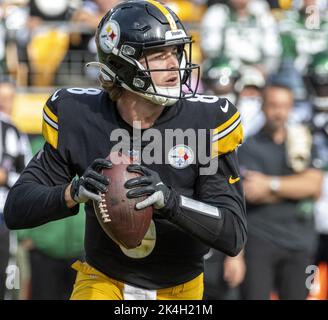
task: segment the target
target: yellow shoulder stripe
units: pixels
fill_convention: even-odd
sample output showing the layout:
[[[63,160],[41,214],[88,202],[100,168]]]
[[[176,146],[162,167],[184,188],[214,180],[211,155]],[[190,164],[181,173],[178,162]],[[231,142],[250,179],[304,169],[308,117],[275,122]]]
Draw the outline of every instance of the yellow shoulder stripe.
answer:
[[[57,149],[58,143],[58,131],[47,123],[44,119],[43,121],[42,126],[42,133],[45,140],[56,149]]]
[[[240,115],[241,114],[237,111],[234,115],[225,122],[216,128],[214,129],[213,134],[216,134],[224,130],[230,126]]]
[[[237,148],[242,142],[243,138],[243,129],[241,123],[239,123],[237,127],[227,135],[220,139],[213,142],[212,143],[211,153],[211,157],[214,158],[223,154],[231,152]]]
[[[168,21],[170,25],[172,31],[178,30],[174,19],[170,12],[161,4],[159,2],[152,0],[147,0],[147,1],[155,6],[161,11]]]
[[[42,131],[43,136],[47,142],[51,145],[56,149],[57,149],[58,143],[58,115],[57,117],[45,103],[43,110],[43,114]]]
[[[45,104],[44,107],[44,111],[49,118],[56,123],[58,123],[58,117],[51,111],[49,107]]]

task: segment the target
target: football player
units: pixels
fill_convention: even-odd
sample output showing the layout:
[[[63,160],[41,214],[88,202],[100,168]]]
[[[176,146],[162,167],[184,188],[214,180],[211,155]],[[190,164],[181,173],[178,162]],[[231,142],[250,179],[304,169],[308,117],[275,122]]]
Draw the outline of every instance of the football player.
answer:
[[[76,214],[80,203],[86,203],[85,262],[78,262],[73,265],[78,273],[71,299],[203,299],[203,256],[211,246],[229,255],[237,255],[244,246],[246,239],[246,221],[244,200],[235,150],[241,144],[243,136],[239,113],[228,100],[214,97],[196,95],[188,81],[192,72],[197,72],[199,67],[191,63],[191,39],[175,13],[167,7],[153,0],[123,2],[107,13],[100,22],[96,35],[99,62],[92,63],[100,68],[100,79],[104,90],[74,88],[57,90],[46,102],[43,112],[43,134],[47,142],[42,149],[29,164],[10,193],[5,208],[6,223],[11,229],[28,228]],[[100,199],[100,193],[110,190],[110,181],[100,173],[102,168],[111,168],[114,164],[105,159],[118,143],[112,134],[119,129],[130,134],[131,145],[134,141],[133,130],[134,121],[139,122],[138,126],[143,136],[156,129],[164,139],[163,143],[143,139],[140,150],[131,149],[127,151],[136,159],[136,164],[130,165],[127,170],[141,173],[140,177],[126,182],[127,198],[147,197],[137,204],[137,210],[152,205],[154,209],[153,221],[147,233],[147,241],[134,249],[126,249],[118,245],[108,237],[99,224],[92,205]],[[190,141],[175,142],[170,150],[166,150],[166,132],[176,130],[200,129],[206,132],[207,146],[198,151]],[[162,146],[163,161],[147,165],[142,153],[152,143]],[[203,161],[205,148],[210,150],[208,161]],[[218,163],[214,172],[203,170],[211,167],[214,162]]]

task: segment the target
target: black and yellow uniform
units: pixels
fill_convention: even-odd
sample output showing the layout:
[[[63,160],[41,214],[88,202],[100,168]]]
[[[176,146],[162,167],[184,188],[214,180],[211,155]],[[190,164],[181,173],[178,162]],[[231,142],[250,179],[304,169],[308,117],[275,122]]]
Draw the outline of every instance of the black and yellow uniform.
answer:
[[[106,235],[97,221],[91,200],[86,203],[86,225],[85,242],[86,262],[110,278],[147,289],[158,289],[172,287],[192,280],[203,273],[203,256],[211,246],[230,255],[236,255],[246,242],[246,223],[244,199],[239,174],[235,150],[242,140],[242,130],[239,113],[228,100],[211,97],[197,96],[188,100],[180,100],[171,107],[166,107],[151,129],[157,129],[165,140],[168,129],[174,130],[201,129],[206,133],[206,142],[201,143],[199,150],[193,150],[194,161],[181,169],[178,162],[173,166],[167,159],[169,150],[165,150],[164,139],[162,145],[163,164],[157,164],[145,165],[158,173],[165,184],[174,188],[175,192],[186,197],[187,201],[195,199],[219,209],[216,217],[199,210],[187,210],[194,204],[176,205],[175,210],[164,216],[155,212],[153,218],[156,228],[156,243],[152,252],[146,257],[137,259],[129,257]],[[33,227],[54,220],[77,214],[78,206],[68,209],[64,199],[64,190],[76,174],[81,176],[90,163],[97,158],[105,158],[117,143],[111,135],[115,129],[124,129],[130,134],[133,129],[120,117],[115,103],[111,101],[106,93],[98,89],[73,89],[59,89],[47,102],[44,108],[43,134],[47,142],[42,149],[29,164],[10,193],[5,207],[5,216],[8,226],[13,229]],[[213,160],[218,160],[218,167],[214,174],[201,176],[198,172]],[[203,164],[198,160],[203,158],[206,150],[213,152],[207,163]],[[142,141],[142,149],[152,141]],[[149,129],[143,129],[142,136],[146,135]]]

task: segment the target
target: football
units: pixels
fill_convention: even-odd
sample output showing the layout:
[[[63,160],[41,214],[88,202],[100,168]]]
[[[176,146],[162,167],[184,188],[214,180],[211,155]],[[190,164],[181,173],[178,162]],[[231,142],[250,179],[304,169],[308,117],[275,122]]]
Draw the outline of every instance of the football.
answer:
[[[103,169],[101,173],[109,178],[109,184],[107,193],[101,193],[101,202],[94,202],[94,207],[97,218],[101,226],[105,232],[113,241],[127,249],[135,248],[139,246],[148,230],[152,219],[153,211],[153,207],[148,207],[144,209],[140,210],[135,209],[136,203],[145,199],[145,197],[141,197],[137,199],[128,199],[126,196],[127,189],[123,186],[127,180],[141,175],[126,171],[128,165],[132,163],[131,159],[127,156],[118,152],[112,152],[106,159],[112,160],[113,166],[111,169]]]

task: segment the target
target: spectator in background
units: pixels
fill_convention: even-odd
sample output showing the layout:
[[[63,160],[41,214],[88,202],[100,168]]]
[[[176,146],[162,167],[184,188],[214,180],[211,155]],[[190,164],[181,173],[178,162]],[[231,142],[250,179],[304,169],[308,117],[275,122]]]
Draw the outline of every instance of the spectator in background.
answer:
[[[215,95],[226,98],[236,105],[240,113],[245,137],[256,133],[264,126],[264,116],[261,110],[262,104],[262,90],[265,84],[265,78],[260,70],[253,66],[244,66],[238,69],[238,66],[232,61],[223,56],[222,57],[206,59],[203,63],[202,82],[205,88],[205,93],[209,95]]]
[[[18,58],[20,66],[19,70],[26,69],[28,74],[22,78],[23,85],[43,86],[66,85],[72,83],[71,77],[74,76],[75,84],[78,85],[90,85],[91,79],[83,81],[85,77],[81,76],[85,74],[84,69],[85,62],[94,59],[95,51],[94,45],[88,42],[93,36],[99,18],[102,12],[107,12],[111,7],[114,2],[113,0],[97,0],[93,1],[71,0],[52,1],[42,0],[29,0],[11,15],[9,25],[14,26],[15,32],[10,32],[13,41],[17,49]]]
[[[6,268],[9,260],[9,231],[4,223],[3,214],[3,209],[9,189],[16,181],[18,178],[19,174],[24,168],[31,156],[27,139],[15,126],[10,119],[14,101],[15,87],[9,80],[2,80],[0,83],[0,162],[0,300],[4,299],[5,295]]]
[[[277,84],[272,83],[265,88],[263,95],[263,110],[266,120],[264,128],[254,136],[247,139],[244,145],[239,150],[238,154],[241,165],[247,204],[249,231],[249,238],[245,249],[246,275],[242,290],[244,299],[269,299],[272,292],[276,289],[280,299],[306,299],[308,292],[306,285],[306,267],[314,262],[313,257],[316,241],[316,234],[314,228],[312,216],[304,212],[302,206],[302,200],[318,198],[320,194],[322,181],[322,172],[312,167],[311,138],[306,127],[287,125],[288,116],[293,106],[293,95],[290,88]]]
[[[44,86],[52,86],[57,69],[64,57],[68,48],[69,38],[66,30],[70,28],[63,28],[63,23],[67,19],[72,9],[82,1],[78,0],[66,0],[58,1],[36,0],[30,0],[18,11],[22,11],[12,18],[22,22],[18,24],[19,28],[16,32],[16,37],[17,51],[20,63],[25,64],[28,71],[27,82],[23,85]]]
[[[262,91],[265,85],[265,79],[262,73],[255,67],[249,66],[244,66],[240,71],[241,75],[235,85],[235,90],[237,97],[237,101],[236,105],[241,115],[241,120],[243,125],[244,135],[246,139],[249,136],[257,133],[263,126],[265,121],[263,113],[261,109],[262,105]]]
[[[206,94],[215,95],[226,98],[234,104],[235,104],[236,100],[236,96],[234,88],[236,82],[239,77],[239,73],[237,68],[232,61],[223,56],[215,58],[210,58],[204,61],[202,65],[203,70],[201,79],[205,89]]]
[[[275,11],[278,22],[282,44],[282,61],[278,73],[279,81],[292,88],[294,95],[295,105],[290,116],[290,121],[298,123],[310,123],[312,115],[312,107],[307,98],[307,89],[311,88],[311,84],[303,82],[307,72],[308,64],[312,61],[312,57],[318,53],[328,51],[328,2],[325,0],[305,0],[296,2],[289,1],[281,1],[283,10],[277,10]]]
[[[95,31],[102,17],[113,7],[121,1],[119,0],[96,0],[90,1],[88,0],[84,2],[82,7],[74,12],[71,18],[71,21],[83,24]],[[96,53],[96,47],[94,51]]]
[[[308,69],[307,80],[312,108],[313,114],[311,122],[314,143],[318,151],[318,156],[317,161],[324,172],[324,177],[323,188],[321,196],[315,204],[315,223],[316,229],[319,235],[319,239],[318,248],[316,256],[316,264],[319,268],[318,276],[320,286],[318,292],[312,292],[312,298],[323,299],[328,299],[328,52],[326,51],[314,55]]]
[[[0,80],[0,118],[5,122],[7,122],[10,127],[14,128],[14,125],[11,120],[14,105],[15,93],[16,88],[14,82],[9,79],[5,78]],[[28,137],[24,134],[20,132],[16,128],[18,140],[16,142],[15,137],[10,130],[7,132],[10,136],[3,135],[1,140],[7,144],[2,152],[6,152],[12,156],[16,155],[25,161],[22,162],[27,163],[31,159],[32,155],[30,145],[28,141]],[[15,180],[18,176],[16,174],[9,172],[8,178]],[[6,158],[2,155],[2,164]],[[17,160],[15,164],[20,162]],[[12,163],[9,160],[8,163]],[[17,145],[14,144],[17,142]]]
[[[281,14],[278,18],[279,26],[282,42],[282,46],[283,50],[282,55],[282,60],[286,61],[286,60],[294,66],[298,72],[304,75],[308,65],[311,61],[312,56],[320,52],[328,50],[328,10],[327,1],[315,0],[304,0],[300,2],[303,5],[297,10],[291,7],[290,10],[282,10]]]
[[[223,54],[230,59],[235,60],[241,64],[256,65],[265,74],[271,73],[277,69],[281,52],[278,30],[274,19],[269,10],[269,7],[266,2],[253,0],[229,0],[226,4],[215,4],[209,7],[203,18],[201,28],[202,32],[201,37],[201,47],[205,57],[210,58],[220,57]]]

